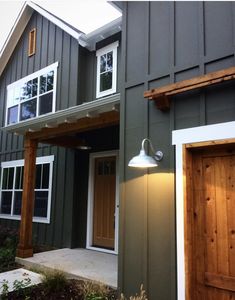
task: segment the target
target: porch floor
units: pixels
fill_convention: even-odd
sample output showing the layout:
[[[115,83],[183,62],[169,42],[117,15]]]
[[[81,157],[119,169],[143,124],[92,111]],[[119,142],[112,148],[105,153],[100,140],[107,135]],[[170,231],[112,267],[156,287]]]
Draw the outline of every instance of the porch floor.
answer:
[[[115,288],[117,287],[117,255],[109,254],[96,251],[89,250],[83,249],[71,249],[66,248],[50,251],[34,254],[34,256],[29,258],[24,259],[16,257],[16,262],[27,267],[42,269],[58,269],[64,271],[68,278],[73,278],[93,280],[99,282],[100,282]]]

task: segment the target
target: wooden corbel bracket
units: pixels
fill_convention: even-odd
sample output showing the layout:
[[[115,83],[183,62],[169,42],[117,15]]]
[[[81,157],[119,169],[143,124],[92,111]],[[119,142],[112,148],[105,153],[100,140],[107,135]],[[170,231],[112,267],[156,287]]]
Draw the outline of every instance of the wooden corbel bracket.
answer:
[[[163,94],[164,95],[157,96],[152,98],[151,100],[154,100],[155,102],[156,107],[160,110],[162,111],[166,111],[170,109],[170,98],[167,96]]]

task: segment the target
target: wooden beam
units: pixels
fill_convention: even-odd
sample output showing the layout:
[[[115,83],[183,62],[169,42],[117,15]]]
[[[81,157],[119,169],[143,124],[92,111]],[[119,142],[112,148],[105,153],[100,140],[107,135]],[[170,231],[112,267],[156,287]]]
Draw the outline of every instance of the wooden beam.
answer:
[[[20,236],[19,243],[17,249],[16,255],[19,257],[24,258],[33,256],[32,233],[32,224],[34,205],[34,189],[35,183],[36,165],[36,161],[37,141],[26,138],[24,145],[25,149],[24,160],[25,161],[24,168],[23,192],[22,199],[21,216],[20,231]]]
[[[39,141],[37,142],[40,142],[44,140],[48,140],[49,138],[53,138],[61,136],[68,135],[73,133],[77,133],[94,129],[101,128],[114,125],[119,124],[119,113],[115,111],[111,111],[109,112],[103,113],[98,116],[99,117],[89,118],[84,118],[80,119],[75,123],[68,123],[60,124],[58,127],[54,128],[44,128],[37,132],[27,132],[26,135],[29,139],[35,139]]]
[[[235,66],[230,68],[226,69],[215,72],[209,73],[205,75],[194,77],[194,78],[167,85],[159,88],[149,90],[144,92],[144,97],[150,100],[155,100],[161,104],[157,104],[158,108],[162,110],[165,110],[169,108],[169,102],[166,101],[165,98],[185,92],[196,89],[213,85],[227,81],[235,79]]]
[[[232,291],[234,292],[235,290],[235,277],[231,276],[227,276],[222,274],[215,274],[207,272],[205,274],[205,284],[209,286],[214,287],[221,289]]]

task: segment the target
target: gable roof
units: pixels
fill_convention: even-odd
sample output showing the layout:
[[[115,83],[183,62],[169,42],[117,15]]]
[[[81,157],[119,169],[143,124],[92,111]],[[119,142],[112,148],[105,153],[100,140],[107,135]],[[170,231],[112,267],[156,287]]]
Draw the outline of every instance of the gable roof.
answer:
[[[66,32],[77,40],[79,39],[79,36],[83,34],[83,33],[71,25],[54,15],[38,5],[30,1],[24,2],[24,4],[11,30],[0,52],[0,75],[1,75],[17,44],[31,17],[34,11],[36,11],[44,17]]]
[[[24,4],[9,34],[0,52],[0,77],[4,70],[18,42],[30,19],[34,11],[38,12],[41,15],[53,23],[78,41],[79,44],[83,47],[85,47],[91,51],[95,49],[95,43],[117,32],[121,31],[122,17],[121,17],[86,35],[86,34],[76,28],[60,18],[49,12],[43,8],[31,1],[24,2]]]

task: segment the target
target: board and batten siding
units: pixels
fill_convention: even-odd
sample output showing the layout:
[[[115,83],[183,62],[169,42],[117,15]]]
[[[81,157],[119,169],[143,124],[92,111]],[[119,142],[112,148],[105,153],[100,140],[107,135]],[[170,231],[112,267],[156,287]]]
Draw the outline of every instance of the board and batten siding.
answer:
[[[60,110],[72,106],[77,105],[78,99],[78,87],[77,83],[78,77],[78,65],[79,47],[77,41],[38,13],[34,12],[21,37],[3,73],[0,78],[0,117],[1,127],[5,126],[5,112],[7,93],[6,89],[7,85],[39,70],[53,63],[58,61],[56,100],[56,110]],[[72,232],[71,234],[72,222],[73,198],[74,184],[71,179],[74,173],[74,164],[75,154],[72,150],[39,144],[37,156],[54,155],[53,182],[51,216],[51,224],[33,223],[33,237],[34,241],[40,244],[45,244],[57,247],[70,247],[72,242]],[[10,134],[0,131],[0,162],[23,158],[23,137]],[[36,28],[36,54],[28,57],[28,34],[32,28]],[[0,219],[0,224],[17,228],[20,221]],[[63,172],[58,171],[63,169]]]
[[[147,291],[149,299],[172,300],[177,299],[175,207],[175,158],[171,134],[172,130],[231,121],[235,119],[235,89],[233,81],[215,86],[178,95],[172,98],[170,111],[164,112],[158,110],[154,103],[143,98],[144,91],[233,66],[235,62],[235,3],[231,2],[129,2],[124,4],[122,32],[122,69],[120,75],[122,79],[121,89],[120,130],[120,182],[121,188],[120,221],[119,272],[119,285],[126,294],[134,294],[139,288],[142,282]],[[128,161],[139,152],[143,137],[149,137],[153,143],[154,147],[164,152],[164,158],[158,168],[147,171],[127,168]]]

